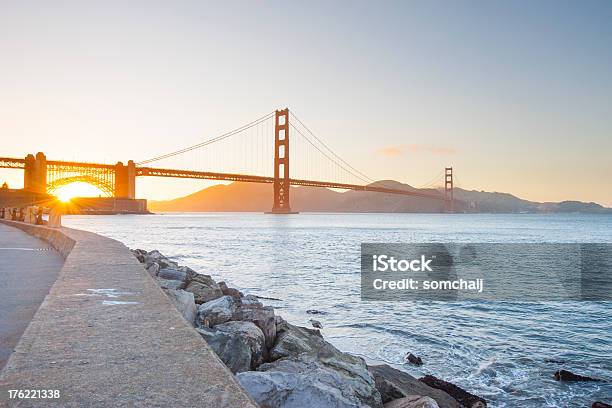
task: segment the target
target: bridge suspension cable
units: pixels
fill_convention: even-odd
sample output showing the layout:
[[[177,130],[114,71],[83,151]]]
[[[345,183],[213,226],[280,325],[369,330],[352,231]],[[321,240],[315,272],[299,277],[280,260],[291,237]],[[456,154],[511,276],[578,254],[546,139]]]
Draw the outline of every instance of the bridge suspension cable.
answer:
[[[344,166],[320,148],[314,143],[301,131],[290,122],[290,127],[294,130],[308,142],[312,146],[320,153],[334,164],[347,173],[367,184],[368,184],[372,181],[368,181],[368,178],[359,175]],[[334,176],[338,176],[336,173]]]
[[[334,160],[324,153],[301,132],[294,127],[290,120],[290,126],[294,128],[301,135],[309,141],[311,145],[312,145],[329,159],[345,170],[361,180],[367,183],[375,182],[374,180],[358,170],[352,166],[343,159],[337,154],[323,141],[319,138],[290,110],[290,116],[298,122],[308,133],[326,149],[329,153],[339,161],[345,165],[346,167],[343,166]],[[352,169],[352,173],[350,170],[347,169]]]
[[[417,188],[422,189],[423,189],[441,186],[442,182],[444,178],[444,170],[440,170],[437,174],[426,183],[419,187]]]
[[[260,124],[260,123],[264,122],[274,116],[274,111],[231,131],[197,144],[169,153],[135,163],[139,166],[150,163],[178,155],[203,147],[228,138]]]

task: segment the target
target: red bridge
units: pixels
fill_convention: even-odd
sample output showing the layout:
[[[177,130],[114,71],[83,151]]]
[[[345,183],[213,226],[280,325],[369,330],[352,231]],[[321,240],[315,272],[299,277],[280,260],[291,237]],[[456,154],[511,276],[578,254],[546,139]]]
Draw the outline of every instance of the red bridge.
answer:
[[[453,176],[452,167],[444,168],[444,194],[436,190],[423,191],[416,189],[394,189],[371,184],[373,180],[351,166],[333,151],[286,108],[268,114],[235,130],[186,148],[135,163],[132,159],[126,163],[105,164],[82,162],[48,160],[42,152],[22,158],[0,157],[0,168],[24,169],[24,190],[32,193],[51,194],[60,187],[75,182],[84,182],[97,186],[106,196],[133,199],[137,196],[135,178],[145,176],[269,183],[274,185],[272,212],[282,214],[291,213],[290,200],[290,185],[306,186],[365,191],[420,197],[444,201],[446,212],[453,212]],[[161,162],[195,156],[197,161],[193,169],[180,169],[146,166],[154,162]],[[290,178],[290,153],[293,149],[292,160],[295,164],[295,147],[290,148],[290,129],[301,137],[298,154],[300,158],[296,170],[306,177]],[[207,167],[213,167],[236,162],[246,164],[250,171],[244,172],[219,172],[203,170]],[[258,156],[273,155],[273,173],[268,175],[266,160]],[[325,181],[308,178],[311,173],[320,174]],[[273,142],[266,140],[272,127],[274,138]],[[212,147],[223,145],[230,148],[220,151]],[[209,157],[202,157],[204,151]],[[227,157],[229,150],[231,157]]]

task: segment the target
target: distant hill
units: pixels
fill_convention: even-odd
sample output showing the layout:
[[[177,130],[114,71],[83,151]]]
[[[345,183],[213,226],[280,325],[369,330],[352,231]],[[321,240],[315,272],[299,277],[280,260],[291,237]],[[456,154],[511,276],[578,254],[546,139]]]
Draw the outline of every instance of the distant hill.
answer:
[[[350,191],[340,192],[324,188],[308,187],[291,187],[291,205],[293,210],[304,212],[376,212],[399,213],[438,213],[444,211],[444,204],[442,200],[392,194],[358,191]],[[214,185],[187,196],[165,201],[148,201],[150,211],[209,212],[265,212],[271,209],[273,188],[271,184],[264,184],[235,182],[228,185]],[[541,203],[524,200],[507,193],[472,191],[454,188],[455,212],[513,213],[571,212],[592,213],[612,213],[612,209],[605,208],[598,204],[573,201],[566,201],[558,203]],[[391,180],[382,180],[371,185],[414,191],[420,191],[443,196],[443,192],[433,189],[420,190],[408,185]]]

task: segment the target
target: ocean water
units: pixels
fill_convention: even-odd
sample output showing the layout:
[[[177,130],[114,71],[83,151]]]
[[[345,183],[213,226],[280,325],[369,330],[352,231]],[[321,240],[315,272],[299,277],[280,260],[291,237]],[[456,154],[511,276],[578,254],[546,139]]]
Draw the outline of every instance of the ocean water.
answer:
[[[365,302],[360,300],[360,243],[365,242],[456,242],[461,243],[538,242],[595,242],[612,243],[612,215],[552,214],[548,215],[428,214],[304,214],[280,216],[251,213],[169,213],[155,215],[65,216],[64,225],[91,231],[117,239],[133,248],[156,249],[180,262],[249,293],[280,299],[265,301],[290,322],[307,326],[311,317],[322,322],[324,337],[340,349],[364,357],[369,363],[384,362],[417,376],[432,374],[451,382],[487,399],[492,407],[585,407],[597,400],[612,403],[612,383],[559,383],[551,377],[559,368],[612,381],[612,303],[577,301],[531,303],[470,301],[466,302]],[[424,365],[419,367],[403,364],[407,351],[423,357]],[[313,316],[305,312],[315,308],[323,313]]]

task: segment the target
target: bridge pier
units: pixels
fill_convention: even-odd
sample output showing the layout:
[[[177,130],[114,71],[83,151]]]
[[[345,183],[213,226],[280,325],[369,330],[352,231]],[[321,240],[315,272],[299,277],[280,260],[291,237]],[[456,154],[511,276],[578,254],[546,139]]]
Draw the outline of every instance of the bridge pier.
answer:
[[[273,206],[271,212],[273,214],[296,214],[296,212],[292,212],[290,206],[289,157],[289,111],[287,107],[286,109],[276,111],[275,118],[275,145],[274,149],[275,153],[274,161]]]
[[[135,183],[136,171],[135,164],[131,159],[126,166],[122,162],[118,162],[115,166],[115,181],[114,196],[117,198],[124,198],[135,199]]]
[[[43,152],[38,152],[35,156],[31,154],[27,155],[25,159],[24,170],[24,190],[35,193],[46,194],[47,182],[47,162],[46,157]]]

